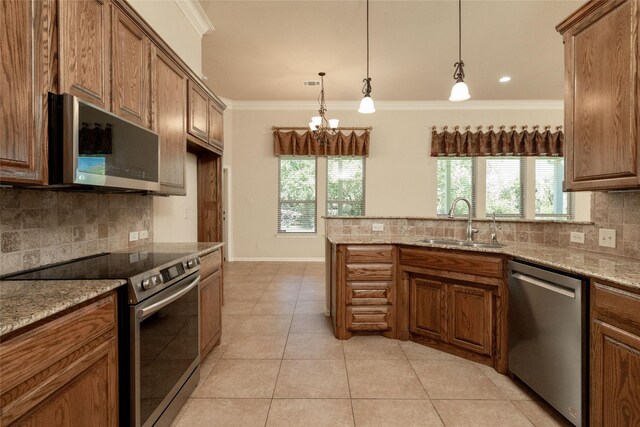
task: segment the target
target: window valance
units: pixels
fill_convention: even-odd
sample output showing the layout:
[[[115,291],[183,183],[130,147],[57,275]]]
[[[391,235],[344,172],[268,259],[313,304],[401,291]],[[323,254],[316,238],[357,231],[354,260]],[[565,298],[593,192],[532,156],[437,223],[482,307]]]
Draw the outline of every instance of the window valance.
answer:
[[[363,133],[359,134],[354,130],[345,134],[340,130],[334,135],[327,135],[327,143],[321,144],[319,140],[315,139],[313,133],[309,130],[303,133],[299,133],[293,128],[287,128],[292,130],[286,131],[281,128],[273,128],[274,144],[274,156],[287,156],[291,155],[298,156],[368,156],[369,152],[370,138],[370,132],[371,128],[357,128]]]
[[[446,125],[441,132],[437,132],[435,125],[432,130],[431,157],[443,156],[458,157],[491,156],[555,156],[562,157],[564,149],[564,135],[562,131],[562,126],[558,126],[553,133],[550,126],[546,126],[544,131],[539,131],[539,126],[535,126],[532,132],[527,131],[528,126],[523,126],[520,132],[516,131],[516,126],[512,126],[510,131],[505,130],[503,125],[497,132],[493,130],[494,126],[489,126],[488,132],[483,132],[481,125],[476,132],[470,132],[470,126],[466,126],[466,131],[460,133],[458,125],[450,133]]]

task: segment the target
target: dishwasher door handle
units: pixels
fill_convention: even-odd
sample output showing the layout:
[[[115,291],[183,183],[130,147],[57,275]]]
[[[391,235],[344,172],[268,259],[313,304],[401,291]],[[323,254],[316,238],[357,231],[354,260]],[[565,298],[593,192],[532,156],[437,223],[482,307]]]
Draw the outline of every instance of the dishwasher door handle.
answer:
[[[543,288],[548,290],[574,299],[576,298],[575,291],[552,283],[519,273],[513,273],[512,277],[527,284]]]

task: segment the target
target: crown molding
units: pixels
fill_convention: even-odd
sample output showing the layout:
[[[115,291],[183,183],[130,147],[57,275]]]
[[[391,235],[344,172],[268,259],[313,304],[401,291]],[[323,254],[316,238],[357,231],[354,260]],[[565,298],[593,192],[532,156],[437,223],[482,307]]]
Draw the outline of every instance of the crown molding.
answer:
[[[174,0],[177,5],[199,35],[200,37],[209,34],[215,30],[214,26],[204,10],[198,0]]]
[[[562,100],[474,100],[457,103],[444,100],[434,101],[375,101],[376,111],[400,111],[461,110],[563,110],[564,104]],[[279,111],[296,110],[315,110],[318,106],[317,101],[269,101],[233,100],[223,99],[230,110],[275,110]],[[358,109],[359,101],[327,101],[327,109],[335,111],[349,111]]]

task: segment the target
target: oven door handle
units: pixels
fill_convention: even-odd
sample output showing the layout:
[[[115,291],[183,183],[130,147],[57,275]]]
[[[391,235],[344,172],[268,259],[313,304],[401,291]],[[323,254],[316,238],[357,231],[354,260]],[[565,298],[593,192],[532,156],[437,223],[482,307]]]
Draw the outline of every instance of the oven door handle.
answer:
[[[168,297],[162,300],[150,305],[147,307],[138,309],[136,312],[136,317],[141,320],[158,311],[180,298],[190,291],[199,284],[200,280],[200,275],[184,288]]]

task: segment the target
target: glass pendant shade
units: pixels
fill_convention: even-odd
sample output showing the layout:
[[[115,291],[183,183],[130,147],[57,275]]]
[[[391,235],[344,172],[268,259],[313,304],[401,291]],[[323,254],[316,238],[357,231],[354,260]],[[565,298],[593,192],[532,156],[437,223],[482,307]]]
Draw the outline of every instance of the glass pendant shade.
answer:
[[[316,129],[316,128],[313,122],[309,122],[309,127],[311,131],[317,130]]]
[[[331,119],[327,121],[329,122],[329,127],[332,129],[334,129],[338,128],[339,120],[340,119]]]
[[[366,95],[362,98],[358,112],[366,114],[373,113],[376,111],[374,105],[373,99],[368,95]]]
[[[454,85],[451,91],[451,96],[450,94],[449,101],[455,102],[464,101],[470,99],[469,89],[465,82],[460,78]]]
[[[312,118],[312,122],[314,126],[318,127],[320,126],[322,122],[322,118],[319,116],[315,116],[313,117]]]

